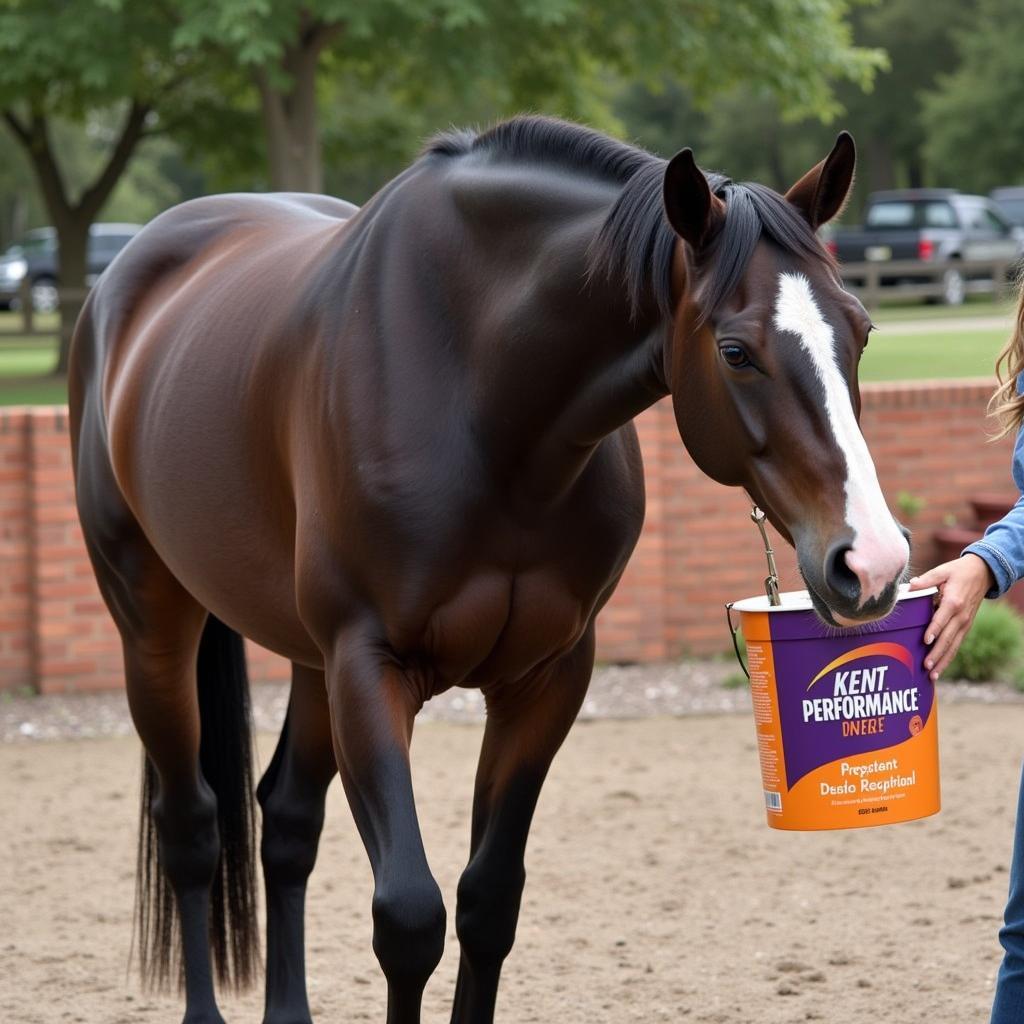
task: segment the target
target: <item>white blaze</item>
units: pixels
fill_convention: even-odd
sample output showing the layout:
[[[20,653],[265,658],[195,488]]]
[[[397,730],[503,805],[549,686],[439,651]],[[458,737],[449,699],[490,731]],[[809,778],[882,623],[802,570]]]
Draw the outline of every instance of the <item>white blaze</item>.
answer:
[[[881,492],[873,462],[856,419],[849,392],[836,358],[833,332],[816,303],[807,277],[796,273],[781,273],[774,318],[777,329],[794,333],[809,357],[824,391],[827,417],[837,444],[846,461],[845,516],[847,525],[853,532],[852,549],[847,555],[847,563],[861,581],[861,602],[878,596],[905,567],[909,553],[907,541],[897,527]]]

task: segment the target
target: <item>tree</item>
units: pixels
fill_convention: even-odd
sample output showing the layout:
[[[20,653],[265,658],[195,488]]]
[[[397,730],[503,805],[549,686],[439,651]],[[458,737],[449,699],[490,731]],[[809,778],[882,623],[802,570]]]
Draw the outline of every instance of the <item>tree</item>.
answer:
[[[29,161],[48,216],[58,235],[58,267],[61,289],[61,342],[57,373],[65,370],[70,339],[86,288],[88,230],[110,197],[141,142],[149,135],[162,131],[161,112],[181,111],[194,98],[194,63],[188,51],[171,49],[174,23],[166,7],[143,0],[78,0],[72,9],[60,0],[34,0],[29,5],[15,0],[0,0],[0,118]],[[105,152],[92,176],[78,187],[70,178],[54,140],[55,123],[64,118],[83,124]]]
[[[697,107],[688,91],[670,79],[654,92],[635,85],[621,97],[616,107],[630,134],[647,147],[667,157],[684,145],[692,147],[701,167],[722,171],[735,179],[759,181],[783,192],[827,151],[834,141],[835,130],[824,125],[819,118],[790,121],[785,118],[779,97],[740,86],[724,94],[705,110]]]
[[[1024,79],[1019,66],[1024,47],[1024,9],[1017,0],[980,0],[972,15],[971,26],[958,38],[959,66],[949,74],[940,76],[937,85],[924,99],[924,124],[929,135],[925,148],[930,162],[943,183],[981,192],[1000,185],[1024,183]]]
[[[873,94],[867,95],[841,87],[837,92],[859,134],[862,178],[874,189],[939,184],[927,158],[926,143],[928,132],[923,115],[924,95],[933,88],[942,70],[956,66],[958,58],[956,39],[980,16],[976,6],[957,0],[892,0],[864,10],[854,19],[857,40],[865,45],[885,45],[892,67],[877,78]]]
[[[716,0],[697,0],[684,6],[675,0],[610,0],[597,4],[575,0],[381,0],[369,5],[353,0],[271,0],[255,6],[251,0],[183,0],[184,19],[176,37],[179,46],[207,48],[228,57],[250,77],[259,94],[270,179],[275,188],[320,191],[323,183],[322,144],[318,110],[319,68],[365,83],[399,79],[413,107],[432,102],[432,94],[488,94],[496,111],[541,106],[568,114],[597,111],[599,121],[611,111],[594,103],[595,91],[608,73],[641,75],[653,81],[669,72],[685,82],[700,99],[742,80],[755,80],[781,99],[789,112],[827,115],[836,109],[832,86],[839,79],[865,86],[884,59],[879,51],[853,46],[847,21],[851,0],[750,0],[724,5]],[[357,105],[360,91],[342,100]]]
[[[850,209],[854,214],[868,190],[946,182],[943,168],[930,160],[929,133],[923,113],[926,96],[935,86],[943,69],[955,68],[959,60],[956,40],[970,24],[981,20],[975,6],[955,0],[889,0],[882,4],[852,9],[850,20],[855,44],[862,47],[884,47],[889,57],[888,67],[877,72],[871,89],[865,92],[856,81],[838,81],[833,98],[842,109],[838,124],[854,133],[859,149],[858,184]],[[784,188],[816,154],[829,146],[836,130],[819,117],[795,119],[783,96],[766,90],[754,79],[716,97],[713,104],[700,109],[686,88],[676,109],[685,111],[681,122],[699,142],[696,151],[704,165],[718,167],[739,178],[753,178]],[[673,82],[662,95],[647,95],[634,87],[624,115],[631,130],[636,123],[644,140],[670,134],[673,111],[664,96],[681,88]],[[957,121],[958,125],[973,120],[966,109]]]
[[[0,252],[12,243],[21,239],[26,228],[38,220],[40,204],[33,188],[33,176],[24,154],[19,150],[12,149],[0,162]]]

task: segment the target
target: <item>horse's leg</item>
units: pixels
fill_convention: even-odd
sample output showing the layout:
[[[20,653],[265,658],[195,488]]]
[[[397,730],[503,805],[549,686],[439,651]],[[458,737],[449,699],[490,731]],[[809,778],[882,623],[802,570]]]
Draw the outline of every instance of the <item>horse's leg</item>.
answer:
[[[210,891],[220,854],[216,797],[199,770],[200,729],[195,669],[199,638],[205,612],[196,605],[187,621],[165,620],[161,629],[123,635],[127,696],[133,719],[147,754],[156,778],[145,788],[152,802],[142,810],[143,818],[152,815],[159,844],[158,861],[177,902],[186,999],[185,1024],[223,1024],[215,1002],[209,935]],[[137,883],[150,891],[139,893],[140,907],[149,902],[149,933],[140,936],[143,973],[154,983],[173,982],[171,936],[161,880],[149,873],[156,868],[153,863]]]
[[[586,693],[593,666],[593,635],[592,628],[571,654],[524,685],[526,689],[511,688],[488,695],[488,715],[476,780],[471,831],[471,857],[458,885],[456,925],[461,951],[452,1017],[453,1024],[490,1024],[493,1020],[501,966],[513,946],[525,876],[524,861],[527,838],[535,806],[549,766],[574,721]]]
[[[102,594],[121,633],[129,708],[147,755],[140,841],[138,891],[140,959],[144,977],[155,984],[178,981],[172,974],[173,904],[177,903],[183,959],[187,1024],[224,1024],[214,997],[210,936],[210,888],[220,865],[221,845],[217,799],[200,768],[200,718],[197,666],[207,612],[182,587],[152,549],[119,492],[101,441],[87,411],[77,469],[78,504],[87,546]],[[239,908],[244,884],[236,874],[222,889],[221,926],[232,931],[226,943],[235,955],[235,979],[244,983],[255,950],[249,943],[254,934],[251,903]],[[216,674],[219,651],[205,644],[203,674]],[[228,851],[235,860],[230,870],[246,872],[245,849]],[[240,743],[215,734],[210,738],[231,750]],[[209,686],[223,689],[224,679],[210,679]],[[241,763],[228,770],[242,773]],[[248,923],[234,916],[240,910]]]
[[[304,946],[304,911],[307,879],[314,866],[323,821],[326,792],[337,772],[323,672],[297,665],[293,665],[291,692],[287,714],[277,748],[257,790],[263,818],[262,853],[267,907],[267,961],[264,1024],[308,1024],[311,1020],[306,988]]]
[[[328,664],[327,679],[336,756],[349,804],[370,860],[374,878],[373,915],[373,948],[388,983],[387,1024],[418,1024],[423,990],[443,953],[446,919],[441,893],[428,867],[415,808],[409,760],[409,751],[414,717],[422,702],[414,685],[372,640],[362,636],[338,645]]]

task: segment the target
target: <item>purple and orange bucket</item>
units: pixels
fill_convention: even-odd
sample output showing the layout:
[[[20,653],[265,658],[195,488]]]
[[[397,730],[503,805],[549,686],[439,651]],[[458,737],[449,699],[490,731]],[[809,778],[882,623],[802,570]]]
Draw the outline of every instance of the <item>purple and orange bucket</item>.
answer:
[[[767,597],[749,598],[727,606],[738,613],[746,647],[767,820],[770,827],[788,830],[823,830],[864,827],[914,820],[940,811],[936,692],[923,665],[926,651],[923,634],[932,617],[934,589],[911,592],[902,588],[893,612],[883,620],[843,630],[827,626],[815,615],[806,592],[783,593],[780,604],[773,606]]]

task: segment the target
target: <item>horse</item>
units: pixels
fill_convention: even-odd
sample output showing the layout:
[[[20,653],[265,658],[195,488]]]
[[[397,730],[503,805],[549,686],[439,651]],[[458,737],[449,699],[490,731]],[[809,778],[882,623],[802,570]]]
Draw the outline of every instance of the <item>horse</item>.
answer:
[[[549,766],[579,712],[593,668],[595,619],[620,580],[644,521],[644,481],[633,417],[670,394],[681,440],[705,474],[746,491],[793,546],[818,615],[835,626],[877,619],[891,609],[909,557],[908,535],[887,507],[860,429],[857,366],[872,324],[815,234],[847,200],[856,148],[848,133],[784,194],[701,170],[688,147],[667,161],[580,125],[525,115],[483,130],[444,132],[361,209],[333,197],[227,194],[195,199],[159,215],[123,250],[89,295],[75,332],[68,383],[78,511],[97,582],[122,637],[128,705],[145,750],[138,870],[136,942],[144,978],[184,984],[186,1024],[222,1024],[213,984],[244,986],[256,976],[255,802],[261,807],[266,943],[264,1024],[308,1024],[303,914],[330,782],[338,774],[372,867],[372,945],[386,981],[388,1024],[417,1024],[424,986],[442,957],[447,913],[423,847],[409,769],[413,721],[424,702],[453,686],[480,688],[487,714],[474,790],[468,862],[457,886],[456,923],[460,957],[451,1021],[460,1024],[492,1022],[502,965],[515,940],[530,822]],[[243,635],[292,661],[287,717],[270,764],[253,793]]]

